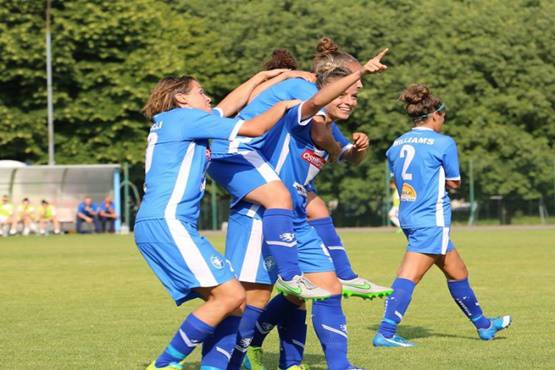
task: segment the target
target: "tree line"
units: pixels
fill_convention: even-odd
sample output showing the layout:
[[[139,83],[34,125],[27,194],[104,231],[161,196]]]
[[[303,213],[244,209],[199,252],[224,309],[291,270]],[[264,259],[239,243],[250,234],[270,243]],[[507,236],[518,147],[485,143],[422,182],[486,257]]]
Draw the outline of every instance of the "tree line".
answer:
[[[315,46],[321,36],[330,36],[345,50],[363,60],[387,46],[391,50],[384,61],[389,67],[387,72],[367,79],[359,97],[359,106],[351,119],[340,126],[346,136],[356,130],[366,132],[373,143],[368,157],[358,168],[346,165],[331,166],[323,171],[317,183],[319,191],[327,200],[336,199],[346,224],[362,219],[378,223],[384,199],[384,154],[394,138],[411,127],[397,96],[409,83],[423,83],[444,100],[448,108],[448,119],[444,130],[458,142],[464,186],[456,196],[466,198],[469,160],[473,159],[477,200],[502,195],[510,211],[527,199],[554,199],[555,132],[555,2],[536,0],[442,1],[379,0],[333,1],[258,0],[254,1],[216,0],[161,1],[157,0],[70,1],[52,0],[52,38],[56,158],[57,164],[130,162],[136,182],[140,184],[148,122],[140,111],[154,83],[163,76],[189,74],[197,77],[216,101],[259,69],[274,48],[286,48],[296,56],[303,68],[309,69]],[[40,164],[47,163],[47,138],[45,44],[45,1],[3,0],[0,13],[0,158]]]

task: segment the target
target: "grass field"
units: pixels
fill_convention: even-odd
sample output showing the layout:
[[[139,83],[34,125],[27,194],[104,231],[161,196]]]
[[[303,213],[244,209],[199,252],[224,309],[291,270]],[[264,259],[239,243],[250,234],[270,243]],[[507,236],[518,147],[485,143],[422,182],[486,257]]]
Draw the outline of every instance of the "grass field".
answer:
[[[0,369],[142,369],[164,348],[183,318],[199,302],[191,302],[177,309],[138,253],[130,236],[91,235],[87,236],[68,235],[45,237],[14,237],[0,240]],[[410,349],[378,349],[371,347],[371,340],[382,316],[383,301],[364,301],[352,298],[344,303],[349,326],[351,361],[360,366],[375,369],[508,369],[555,368],[555,228],[540,229],[526,228],[454,229],[453,239],[470,269],[472,284],[487,315],[508,314],[513,315],[513,325],[492,342],[480,342],[473,328],[450,298],[444,279],[438,270],[432,270],[417,288],[411,305],[400,328],[400,334],[417,343],[417,347]],[[388,230],[344,231],[342,235],[358,273],[383,284],[390,284],[404,249],[404,237]],[[305,361],[315,369],[326,369],[325,360],[310,326]],[[268,369],[276,369],[278,352],[276,337],[274,332],[265,344]],[[210,234],[209,238],[221,248],[223,242],[223,234]],[[191,358],[191,369],[198,368],[199,350]]]

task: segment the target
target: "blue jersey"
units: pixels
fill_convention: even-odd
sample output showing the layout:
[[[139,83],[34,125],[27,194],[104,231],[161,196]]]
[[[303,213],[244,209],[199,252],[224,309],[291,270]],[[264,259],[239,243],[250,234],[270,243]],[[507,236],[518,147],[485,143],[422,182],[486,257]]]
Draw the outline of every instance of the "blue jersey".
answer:
[[[81,202],[78,206],[78,208],[77,213],[81,213],[88,217],[92,217],[94,215],[86,209],[87,207],[84,202]],[[94,212],[97,212],[98,210],[98,206],[94,203],[90,203],[92,204],[88,207]]]
[[[312,118],[301,121],[300,113],[302,105],[297,105],[289,110],[284,116],[267,134],[260,151],[268,161],[272,165],[282,181],[291,193],[295,215],[297,219],[302,220],[306,219],[307,191],[305,187],[312,181],[326,163],[328,156],[327,152],[317,149],[311,138],[311,128]],[[241,201],[235,209],[244,214],[251,214],[257,207],[245,201]]]
[[[156,115],[147,140],[148,144],[146,152],[145,167],[145,193],[136,220],[155,219],[163,218],[170,219],[179,219],[196,224],[199,214],[199,204],[204,194],[205,174],[210,157],[210,151],[208,145],[208,139],[224,139],[233,140],[242,124],[241,120],[221,117],[218,113],[208,113],[202,110],[186,108],[178,108]]]
[[[437,226],[442,227],[450,226],[451,216],[450,200],[445,188],[445,180],[460,180],[459,166],[456,143],[451,137],[436,132],[427,128],[416,127],[396,139],[386,153],[390,169],[394,176],[396,186],[400,191],[399,219],[402,228],[417,228]]]
[[[238,113],[238,117],[243,120],[249,120],[263,113],[280,101],[296,99],[305,101],[318,92],[317,85],[300,78],[293,78],[285,80],[270,87],[262,92],[251,102]],[[253,138],[238,136],[234,141],[217,140],[212,143],[212,152],[217,156],[244,151],[257,150],[261,148],[268,133],[257,138]],[[350,142],[341,132],[334,122],[332,128],[333,136],[340,146],[346,150],[350,147]]]

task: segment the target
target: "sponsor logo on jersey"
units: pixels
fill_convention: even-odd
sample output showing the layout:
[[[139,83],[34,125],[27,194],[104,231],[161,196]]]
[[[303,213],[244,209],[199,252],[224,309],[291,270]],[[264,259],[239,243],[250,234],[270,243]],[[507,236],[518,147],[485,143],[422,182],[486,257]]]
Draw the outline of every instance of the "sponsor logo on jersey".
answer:
[[[415,190],[411,185],[407,183],[403,183],[400,199],[402,200],[400,201],[407,201],[412,202],[416,200],[417,196],[417,194]]]
[[[326,159],[320,156],[313,151],[309,149],[307,149],[302,153],[301,158],[310,164],[320,169],[327,163]]]
[[[216,255],[213,255],[210,259],[210,260],[212,264],[216,269],[221,270],[224,266],[224,262],[222,258]]]
[[[294,233],[283,233],[279,236],[282,241],[287,242],[292,242],[295,238],[295,237]]]

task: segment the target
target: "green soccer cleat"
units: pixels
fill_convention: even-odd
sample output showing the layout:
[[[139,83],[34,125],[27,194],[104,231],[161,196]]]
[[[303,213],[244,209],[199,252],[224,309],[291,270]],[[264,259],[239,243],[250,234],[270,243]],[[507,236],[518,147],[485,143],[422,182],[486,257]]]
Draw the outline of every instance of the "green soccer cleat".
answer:
[[[343,288],[342,290],[343,296],[347,298],[353,296],[371,300],[377,297],[381,298],[389,296],[393,293],[393,289],[386,287],[381,286],[361,277],[357,277],[357,278],[346,280],[339,279],[342,284]]]
[[[261,347],[254,347],[250,346],[252,347],[248,347],[246,355],[243,362],[243,368],[250,370],[267,370],[262,362],[263,351]]]
[[[146,369],[147,370],[182,370],[184,369],[183,365],[182,365],[178,363],[170,363],[169,365],[162,367],[156,367],[155,362],[154,360]]]
[[[286,370],[310,370],[310,368],[309,366],[304,364],[299,364],[301,365],[294,365],[287,368]]]
[[[331,293],[327,290],[319,287],[315,285],[302,275],[296,275],[289,281],[284,280],[279,276],[275,284],[276,290],[286,296],[288,295],[292,295],[302,299],[321,300],[331,297]]]

